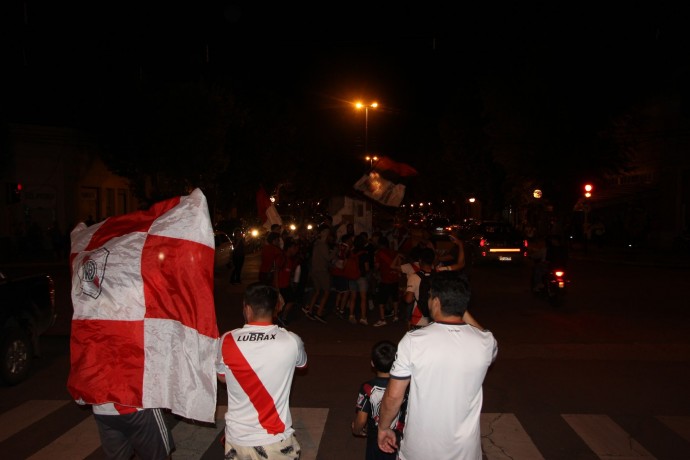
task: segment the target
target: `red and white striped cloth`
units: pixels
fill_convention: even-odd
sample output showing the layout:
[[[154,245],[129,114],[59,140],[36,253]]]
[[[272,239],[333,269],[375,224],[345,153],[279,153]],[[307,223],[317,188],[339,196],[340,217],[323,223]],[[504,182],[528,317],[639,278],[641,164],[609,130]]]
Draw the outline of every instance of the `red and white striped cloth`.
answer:
[[[74,309],[71,337],[71,369],[67,385],[69,392],[77,402],[89,404],[116,403],[126,406],[146,408],[166,408],[183,417],[206,422],[214,422],[217,384],[214,363],[219,337],[213,296],[214,238],[206,198],[197,188],[190,195],[159,202],[148,210],[110,218],[89,227],[81,223],[71,233],[72,300]]]

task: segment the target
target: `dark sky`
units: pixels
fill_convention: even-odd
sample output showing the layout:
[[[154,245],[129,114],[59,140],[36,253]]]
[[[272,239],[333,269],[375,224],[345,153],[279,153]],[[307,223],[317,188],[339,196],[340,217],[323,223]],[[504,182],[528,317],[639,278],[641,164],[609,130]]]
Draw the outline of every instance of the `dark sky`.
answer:
[[[560,97],[565,110],[596,110],[599,103],[623,100],[678,80],[678,73],[687,72],[688,18],[678,7],[671,8],[658,2],[620,3],[618,7],[602,6],[603,2],[482,2],[476,5],[444,2],[389,3],[382,5],[374,2],[323,4],[288,2],[184,2],[180,5],[147,4],[143,2],[34,2],[29,0],[4,6],[11,36],[5,56],[10,78],[5,88],[11,117],[67,116],[90,97],[94,88],[101,90],[140,78],[189,78],[209,69],[252,87],[265,86],[298,100],[326,107],[366,96],[380,100],[389,111],[403,113],[433,110],[448,88],[477,84],[508,106],[520,104],[523,99]]]

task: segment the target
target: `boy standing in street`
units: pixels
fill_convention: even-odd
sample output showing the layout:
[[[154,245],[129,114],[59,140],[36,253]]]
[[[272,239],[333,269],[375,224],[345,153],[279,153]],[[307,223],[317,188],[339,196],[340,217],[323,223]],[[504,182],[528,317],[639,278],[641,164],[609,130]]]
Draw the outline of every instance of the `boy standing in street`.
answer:
[[[352,423],[352,431],[355,436],[367,436],[366,460],[395,460],[398,452],[386,453],[379,449],[377,441],[379,414],[381,401],[390,378],[390,370],[395,358],[397,347],[394,343],[385,340],[377,343],[373,346],[371,356],[371,364],[376,372],[376,377],[362,384],[360,388],[357,400],[355,417]],[[406,402],[403,402],[399,412],[391,424],[391,427],[399,437],[402,433],[405,415]]]

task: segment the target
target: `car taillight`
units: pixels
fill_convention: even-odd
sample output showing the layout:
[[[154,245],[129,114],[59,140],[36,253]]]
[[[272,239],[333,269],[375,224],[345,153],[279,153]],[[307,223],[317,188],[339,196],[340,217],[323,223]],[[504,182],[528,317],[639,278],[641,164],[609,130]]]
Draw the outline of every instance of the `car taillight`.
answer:
[[[528,240],[523,240],[523,244],[524,248],[527,248],[528,246]]]
[[[486,244],[486,240],[482,238],[479,243],[480,248],[481,247],[484,247]]]
[[[558,270],[554,272],[555,276],[559,278],[563,277],[565,273],[563,272],[565,271],[562,271]]]

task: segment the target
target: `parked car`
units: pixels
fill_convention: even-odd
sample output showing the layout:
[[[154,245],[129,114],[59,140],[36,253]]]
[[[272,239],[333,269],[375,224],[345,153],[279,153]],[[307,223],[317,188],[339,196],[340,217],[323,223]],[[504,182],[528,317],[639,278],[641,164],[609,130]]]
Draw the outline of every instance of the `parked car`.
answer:
[[[527,250],[528,244],[526,239],[523,235],[507,222],[493,221],[484,221],[474,225],[467,240],[469,246],[472,252],[472,260],[474,264],[479,264],[487,262],[510,263],[520,264],[527,258],[528,254]]]
[[[46,274],[24,276],[15,278],[10,277],[0,272],[0,379],[11,385],[17,384],[27,377],[34,357],[39,356],[39,337],[54,324],[56,318],[54,282],[50,276]]]
[[[232,254],[234,247],[231,239],[226,232],[216,230],[214,233],[215,247],[214,268],[216,269],[228,267],[232,264]]]

